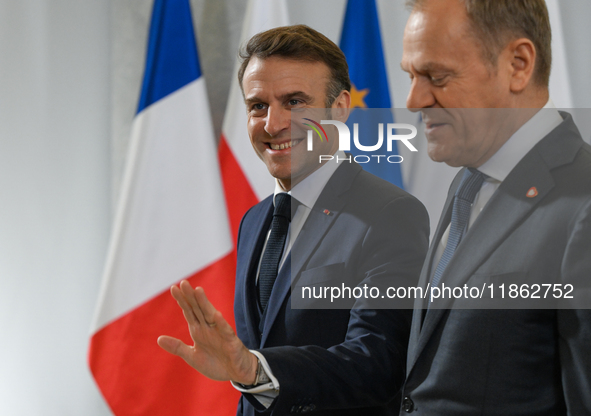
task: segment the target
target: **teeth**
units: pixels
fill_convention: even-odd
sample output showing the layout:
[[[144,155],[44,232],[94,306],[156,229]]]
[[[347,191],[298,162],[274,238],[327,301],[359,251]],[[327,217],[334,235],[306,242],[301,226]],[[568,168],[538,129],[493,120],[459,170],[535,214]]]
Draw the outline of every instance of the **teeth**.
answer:
[[[294,142],[293,141],[289,141],[291,142],[279,144],[275,144],[271,143],[270,146],[273,150],[280,150],[290,148],[293,146]]]

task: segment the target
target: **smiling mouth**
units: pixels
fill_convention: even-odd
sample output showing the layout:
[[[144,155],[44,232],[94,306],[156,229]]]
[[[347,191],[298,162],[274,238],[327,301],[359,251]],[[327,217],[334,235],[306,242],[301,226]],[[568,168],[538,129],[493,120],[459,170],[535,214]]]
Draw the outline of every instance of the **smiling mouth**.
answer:
[[[301,139],[297,140],[293,140],[285,143],[276,144],[274,143],[268,143],[269,147],[273,150],[281,150],[290,148],[296,145],[302,141]]]

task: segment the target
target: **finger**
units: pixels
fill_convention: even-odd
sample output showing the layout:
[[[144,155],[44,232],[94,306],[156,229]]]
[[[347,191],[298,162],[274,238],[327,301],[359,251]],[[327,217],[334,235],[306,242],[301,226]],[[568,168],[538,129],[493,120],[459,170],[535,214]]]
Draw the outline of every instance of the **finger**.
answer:
[[[188,351],[191,348],[185,344],[181,341],[175,338],[168,336],[160,336],[157,340],[158,345],[163,349],[169,353],[180,357],[184,359],[188,356]]]
[[[199,324],[198,320],[194,313],[191,305],[190,305],[182,291],[176,286],[171,286],[171,293],[173,297],[181,308],[188,324]]]
[[[202,288],[193,289],[188,281],[184,280],[178,285],[183,294],[185,299],[191,307],[192,311],[196,318],[199,323],[204,325],[208,322],[205,318],[201,309],[195,297],[195,293],[198,289],[203,290]]]
[[[215,320],[216,316],[216,312],[218,312],[213,305],[208,299],[203,288],[195,288],[194,295],[195,299],[201,310],[207,323],[214,324],[218,324]],[[219,315],[221,318],[221,313]],[[209,325],[210,327],[213,325]]]
[[[216,311],[212,317],[212,321],[215,325],[214,326],[219,332],[223,337],[230,339],[236,336],[234,331],[230,324],[227,322],[220,311]]]
[[[169,353],[177,356],[181,358],[188,364],[199,371],[199,370],[194,363],[192,356],[194,352],[192,348],[181,341],[172,337],[166,336],[160,336],[157,341],[158,345],[162,348]]]

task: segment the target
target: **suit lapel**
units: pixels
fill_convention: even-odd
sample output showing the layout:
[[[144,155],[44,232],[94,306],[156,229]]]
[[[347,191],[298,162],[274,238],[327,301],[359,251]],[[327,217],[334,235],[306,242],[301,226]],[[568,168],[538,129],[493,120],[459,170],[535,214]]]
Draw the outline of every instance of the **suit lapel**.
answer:
[[[572,140],[577,135],[564,133],[574,126],[569,116],[558,129],[556,129],[539,142],[515,167],[495,192],[457,248],[444,273],[441,281],[452,287],[462,286],[476,270],[491,254],[518,226],[550,192],[555,185],[551,170],[565,164],[571,163],[583,142],[579,140]],[[537,194],[531,198],[526,195],[534,187]],[[452,306],[453,300],[441,303],[444,308]]]
[[[451,220],[452,206],[455,192],[461,181],[463,174],[463,169],[456,176],[452,182],[448,194],[438,225],[424,263],[419,280],[419,286],[425,291],[430,280],[431,272],[433,265],[433,259],[440,241]],[[424,346],[424,343],[419,344],[424,317],[427,311],[425,310],[427,304],[424,299],[418,298],[414,302],[414,307],[408,351],[409,351],[407,373],[409,372],[416,359]]]
[[[462,286],[477,269],[550,192],[555,184],[551,173],[552,169],[572,162],[583,143],[570,115],[563,113],[564,122],[538,143],[514,168],[493,195],[457,248],[441,279],[446,286],[455,287]],[[409,348],[408,374],[442,318],[452,306],[454,299],[446,299],[438,307],[442,309],[415,310]],[[442,218],[439,223],[434,242],[430,248],[427,261],[421,275],[421,284],[424,289],[430,277],[429,271],[433,266],[433,256],[440,239],[450,220],[454,193],[459,185],[463,171],[459,171],[450,190]],[[527,193],[534,186],[537,191],[536,197],[528,197]],[[425,317],[421,327],[423,313]]]
[[[352,181],[361,170],[358,165],[350,163],[343,163],[332,176],[326,185],[311,211],[297,238],[294,243],[273,287],[267,309],[263,317],[263,332],[261,340],[261,347],[263,347],[275,320],[284,303],[289,296],[291,287],[298,279],[304,267],[338,216],[346,202],[343,194],[349,189]],[[325,210],[329,210],[330,214],[326,215]],[[290,308],[291,304],[284,307]]]
[[[483,262],[513,231],[518,225],[544,198],[554,186],[554,180],[537,152],[527,157],[527,163],[520,163],[499,187],[474,223],[472,227],[462,240],[457,248],[442,277],[442,281],[453,287],[463,285]],[[526,195],[533,186],[537,189],[537,196],[531,198]]]
[[[243,273],[242,279],[245,283],[242,302],[244,315],[246,319],[249,337],[253,342],[253,346],[258,346],[260,342],[260,333],[258,327],[260,321],[258,312],[256,286],[256,274],[261,255],[263,245],[272,220],[273,207],[272,196],[264,201],[260,210],[249,224],[249,230],[244,230],[240,243],[245,245],[245,249],[243,257],[249,263]]]
[[[510,174],[493,195],[468,232],[461,241],[441,278],[441,282],[450,287],[462,287],[475,271],[510,234],[522,220],[526,217],[554,186],[554,182],[546,166],[536,152],[524,159]],[[453,305],[454,299],[442,299],[437,307],[422,312],[426,315],[421,329],[414,360],[416,359],[437,327],[442,318]],[[534,198],[529,198],[525,195],[532,186],[537,187],[538,195]]]
[[[261,318],[261,326],[258,328],[261,332],[260,348],[263,348],[268,337],[271,329],[276,318],[282,308],[290,289],[290,285],[291,253],[289,253],[284,263],[279,272],[271,293],[266,309]]]
[[[311,211],[300,233],[293,246],[291,251],[293,255],[291,260],[292,284],[297,282],[301,273],[307,262],[339,215],[348,200],[344,195],[350,187],[353,180],[362,169],[357,164],[349,163],[343,163],[332,176],[323,190]]]
[[[448,194],[436,231],[434,235],[432,244],[429,248],[421,273],[419,280],[419,286],[425,290],[432,274],[433,261],[437,248],[442,237],[450,223],[451,219],[454,197],[455,192],[461,181],[464,170],[461,170],[456,176],[452,182]],[[425,302],[418,298],[414,306],[421,306]]]

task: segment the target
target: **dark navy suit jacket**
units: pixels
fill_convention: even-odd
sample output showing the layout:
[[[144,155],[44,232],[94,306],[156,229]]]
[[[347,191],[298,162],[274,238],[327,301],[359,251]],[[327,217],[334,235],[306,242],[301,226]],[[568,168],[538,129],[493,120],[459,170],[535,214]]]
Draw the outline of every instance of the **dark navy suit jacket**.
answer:
[[[406,354],[410,325],[410,311],[398,309],[350,309],[356,299],[342,300],[336,305],[341,309],[326,309],[335,305],[324,299],[310,299],[306,309],[292,308],[291,301],[302,293],[302,287],[346,286],[351,288],[365,284],[385,291],[388,286],[416,286],[428,244],[428,215],[420,202],[399,188],[362,170],[357,164],[345,162],[335,171],[319,197],[278,275],[266,310],[261,318],[257,310],[255,280],[258,263],[271,220],[273,205],[271,196],[249,210],[242,220],[238,240],[235,310],[237,334],[249,349],[262,350],[280,384],[280,394],[267,413],[282,415],[310,412],[320,415],[391,415],[397,413],[399,400],[398,392],[404,379]],[[339,401],[336,407],[318,379],[339,385],[339,395],[346,397],[348,393],[358,391],[360,381],[354,373],[341,374],[340,359],[354,362],[352,369],[370,366],[376,369],[376,395],[381,398],[381,404],[373,407],[360,407],[359,403],[351,404],[356,408],[345,410],[331,410],[349,406]],[[252,396],[244,394],[239,404],[238,414],[252,416],[261,406]],[[366,342],[372,343],[372,355],[368,356],[362,345]],[[392,358],[386,362],[379,361],[380,352]],[[320,368],[315,360],[322,360],[324,365]],[[329,348],[345,341],[347,345]]]

